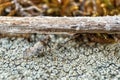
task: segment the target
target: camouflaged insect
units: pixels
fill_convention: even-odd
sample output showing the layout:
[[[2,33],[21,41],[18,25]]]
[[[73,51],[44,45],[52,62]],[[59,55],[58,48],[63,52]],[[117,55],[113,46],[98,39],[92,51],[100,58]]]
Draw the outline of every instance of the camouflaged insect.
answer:
[[[46,51],[49,51],[47,50],[48,48],[48,44],[50,40],[50,38],[48,34],[47,37],[46,35],[43,39],[42,37],[41,40],[35,43],[34,46],[27,49],[25,51],[23,55],[23,58],[27,59],[30,58],[37,56],[43,56]]]
[[[29,58],[34,57],[40,55],[44,53],[46,49],[46,47],[43,42],[39,41],[40,42],[37,42],[34,46],[27,49],[26,50],[24,54],[23,55],[24,58]]]

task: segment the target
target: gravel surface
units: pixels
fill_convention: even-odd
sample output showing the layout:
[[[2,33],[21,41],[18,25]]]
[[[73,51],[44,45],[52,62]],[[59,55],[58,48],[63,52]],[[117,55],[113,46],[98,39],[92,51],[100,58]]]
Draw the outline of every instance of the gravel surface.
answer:
[[[48,42],[49,48],[48,45],[45,49],[45,51],[42,56],[36,57],[32,57],[28,59],[23,59],[24,55],[26,49],[34,45],[38,40],[43,39],[44,35],[32,35],[31,38],[32,41],[30,43],[28,40],[21,38],[1,38],[0,41],[0,80],[120,80],[120,43],[108,44],[91,43],[87,44],[82,44],[77,42],[71,41],[65,44],[64,45],[62,48],[58,49],[59,46],[67,40],[69,39],[69,37],[65,37],[54,35],[50,35],[51,40]],[[50,49],[51,47],[51,51]]]

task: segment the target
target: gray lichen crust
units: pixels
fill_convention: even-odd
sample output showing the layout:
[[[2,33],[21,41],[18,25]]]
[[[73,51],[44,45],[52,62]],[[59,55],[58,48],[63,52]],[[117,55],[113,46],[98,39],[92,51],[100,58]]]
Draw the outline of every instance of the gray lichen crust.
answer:
[[[111,79],[118,80],[120,79],[120,43],[108,44],[90,43],[86,43],[71,41],[66,44],[62,44],[65,42],[70,39],[68,38],[70,37],[66,36],[50,35],[50,41],[48,42],[48,46],[44,47],[42,43],[37,41],[43,40],[44,35],[40,35],[36,34],[38,35],[32,35],[32,38],[33,42],[29,42],[23,38],[10,38],[12,39],[6,38],[1,38],[0,41],[0,80],[36,80],[40,79],[41,80],[45,79],[50,80],[66,80],[64,79],[73,80],[79,80],[84,79],[88,80],[89,78],[90,80],[97,79],[95,80],[104,79],[102,80],[109,79],[107,80]],[[30,48],[30,50],[35,49],[33,50],[37,50],[38,46],[37,48],[36,45],[42,45],[38,47],[45,52],[43,57],[34,57],[27,60],[25,59],[23,59],[23,55],[26,50]],[[37,42],[39,42],[35,45],[33,45]],[[51,52],[50,50],[51,48]]]

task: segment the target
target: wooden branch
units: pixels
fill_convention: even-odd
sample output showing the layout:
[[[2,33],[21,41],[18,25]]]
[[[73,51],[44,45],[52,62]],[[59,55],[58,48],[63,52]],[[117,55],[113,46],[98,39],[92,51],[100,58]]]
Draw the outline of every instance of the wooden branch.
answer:
[[[120,34],[120,16],[107,16],[105,17],[0,17],[0,33],[30,33],[48,34],[66,34],[83,33],[103,33],[116,34]]]

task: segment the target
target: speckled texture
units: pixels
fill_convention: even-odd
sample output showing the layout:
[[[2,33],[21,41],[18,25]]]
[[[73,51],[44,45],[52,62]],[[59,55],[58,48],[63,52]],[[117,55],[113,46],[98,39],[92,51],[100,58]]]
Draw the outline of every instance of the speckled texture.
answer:
[[[36,57],[28,59],[29,60],[23,59],[23,57],[24,51],[31,46],[32,46],[40,39],[44,37],[43,35],[35,35],[37,36],[32,35],[32,38],[33,42],[29,42],[26,40],[22,38],[10,38],[12,39],[6,38],[1,38],[0,41],[0,80],[111,80],[109,79],[116,80],[120,80],[120,43],[108,44],[100,44],[96,43],[84,44],[79,44],[73,41],[71,41],[68,43],[64,45],[65,46],[59,49],[57,47],[62,43],[69,39],[69,37],[65,37],[54,35],[50,35],[51,41],[48,43],[52,49],[51,51],[45,51],[44,56]],[[46,49],[48,48],[49,50],[48,46]]]

